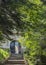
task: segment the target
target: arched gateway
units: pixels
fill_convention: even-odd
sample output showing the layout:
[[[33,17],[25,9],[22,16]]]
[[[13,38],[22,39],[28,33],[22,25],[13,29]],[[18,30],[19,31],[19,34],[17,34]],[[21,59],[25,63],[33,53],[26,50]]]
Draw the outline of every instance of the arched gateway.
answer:
[[[20,54],[21,52],[21,46],[19,42],[17,41],[12,41],[10,44],[10,49],[11,53],[16,54]]]

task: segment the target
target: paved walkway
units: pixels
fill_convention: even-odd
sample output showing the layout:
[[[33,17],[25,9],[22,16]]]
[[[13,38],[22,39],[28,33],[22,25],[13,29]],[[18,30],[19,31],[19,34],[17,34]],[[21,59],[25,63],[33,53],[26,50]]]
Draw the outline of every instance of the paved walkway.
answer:
[[[6,65],[25,65],[25,61],[22,55],[20,54],[17,55],[13,54],[11,56],[5,64]]]

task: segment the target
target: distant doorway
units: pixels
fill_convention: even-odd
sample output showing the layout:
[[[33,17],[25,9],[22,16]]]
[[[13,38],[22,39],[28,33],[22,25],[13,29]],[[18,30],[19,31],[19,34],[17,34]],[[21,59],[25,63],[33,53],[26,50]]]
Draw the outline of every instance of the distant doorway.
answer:
[[[21,54],[21,47],[20,43],[16,41],[12,41],[10,44],[10,49],[11,53],[16,54]]]
[[[15,42],[13,40],[10,44],[10,52],[14,54],[15,52]]]

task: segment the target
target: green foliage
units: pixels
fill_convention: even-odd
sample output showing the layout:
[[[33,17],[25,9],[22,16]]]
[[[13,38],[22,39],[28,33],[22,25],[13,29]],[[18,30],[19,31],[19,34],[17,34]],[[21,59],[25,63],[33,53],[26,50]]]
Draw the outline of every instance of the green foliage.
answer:
[[[4,4],[0,6],[2,7],[0,9],[1,9],[0,14],[0,28],[2,29],[0,29],[2,32],[4,34],[8,36],[8,34],[11,34],[13,28],[14,30],[14,27],[17,31],[21,31],[23,33],[20,33],[24,36],[22,40],[19,41],[23,42],[23,45],[26,46],[26,55],[27,59],[33,63],[33,64],[37,63],[37,60],[40,59],[39,63],[38,61],[39,65],[43,65],[42,64],[43,61],[41,60],[44,60],[45,61],[44,57],[45,59],[46,57],[46,52],[45,54],[46,48],[46,6],[43,1],[39,0],[11,0],[10,3],[9,1],[7,5],[6,2],[4,6]],[[7,24],[6,25],[6,26],[3,25]],[[40,58],[44,58],[42,59]]]
[[[0,49],[0,61],[1,61],[9,57],[9,53],[6,51],[2,49]]]
[[[26,1],[27,2],[23,5],[24,4],[19,4],[22,5],[18,7],[18,10],[20,14],[21,20],[26,23],[25,27],[25,31],[24,38],[20,40],[25,47],[26,45],[26,60],[27,58],[30,62],[29,61],[29,65],[31,61],[32,64],[37,64],[37,60],[39,59],[38,63],[40,64],[38,65],[42,65],[43,62],[41,58],[43,57],[41,56],[45,56],[43,59],[45,62],[45,59],[44,58],[46,58],[46,53],[45,54],[46,50],[45,52],[46,46],[46,11],[45,13],[46,9],[46,6],[42,4],[44,3],[39,0],[28,0],[28,2]],[[29,1],[30,1],[30,2],[29,3]],[[22,14],[22,12],[23,12],[23,13]]]
[[[45,5],[43,5],[43,2],[41,2],[41,0],[24,0],[22,1],[22,0],[13,0],[13,1],[11,0],[11,1],[8,1],[8,4],[6,4],[6,2],[4,2],[4,4],[3,4],[0,7],[1,10],[0,10],[0,27],[1,29],[0,29],[4,35],[5,34],[8,37],[8,34],[14,34],[12,33],[12,29],[14,29],[14,28],[19,31],[25,32],[26,31],[27,32],[29,30],[33,29],[34,31],[40,31],[40,32],[44,32],[46,30],[44,29],[46,27],[45,25],[46,25],[46,23],[44,23],[46,19],[46,15],[45,12],[46,12],[46,6]],[[3,23],[3,22],[5,22]],[[4,5],[5,4],[5,5]],[[5,24],[6,24],[6,25]],[[5,26],[4,26],[5,25]]]

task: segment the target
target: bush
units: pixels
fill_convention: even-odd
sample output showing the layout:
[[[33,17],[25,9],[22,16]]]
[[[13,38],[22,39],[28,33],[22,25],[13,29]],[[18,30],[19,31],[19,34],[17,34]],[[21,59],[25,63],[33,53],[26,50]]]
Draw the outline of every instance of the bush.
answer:
[[[9,53],[6,51],[2,49],[0,49],[0,61],[6,59],[8,56],[9,58]]]

